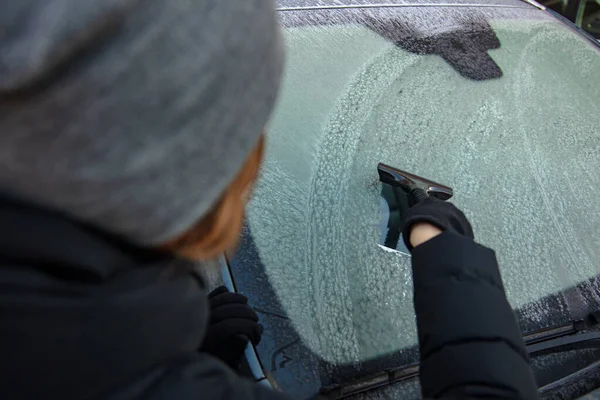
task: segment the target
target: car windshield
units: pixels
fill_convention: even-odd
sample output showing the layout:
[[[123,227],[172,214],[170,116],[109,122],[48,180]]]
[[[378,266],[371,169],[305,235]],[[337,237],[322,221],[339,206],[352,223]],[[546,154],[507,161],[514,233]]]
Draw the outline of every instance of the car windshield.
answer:
[[[247,213],[248,224],[261,261],[282,307],[304,343],[315,353],[332,364],[366,360],[415,345],[416,339],[409,254],[382,246],[382,229],[389,214],[376,171],[379,161],[453,187],[453,201],[472,221],[477,241],[496,250],[510,303],[516,308],[569,288],[600,273],[600,172],[600,78],[600,53],[596,47],[538,9],[488,10],[471,8],[434,10],[425,7],[396,9],[303,10],[281,12],[287,47],[287,69],[277,109],[268,127],[266,160]],[[535,311],[526,317],[535,320]]]

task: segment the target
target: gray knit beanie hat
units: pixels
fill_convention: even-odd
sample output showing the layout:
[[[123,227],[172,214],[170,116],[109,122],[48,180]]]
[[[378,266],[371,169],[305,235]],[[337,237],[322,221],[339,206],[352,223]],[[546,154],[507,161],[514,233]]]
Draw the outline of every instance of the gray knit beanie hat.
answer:
[[[19,0],[0,2],[0,192],[53,208],[143,245],[159,244],[184,233],[208,211],[234,177],[257,142],[274,104],[282,70],[282,41],[271,0]]]

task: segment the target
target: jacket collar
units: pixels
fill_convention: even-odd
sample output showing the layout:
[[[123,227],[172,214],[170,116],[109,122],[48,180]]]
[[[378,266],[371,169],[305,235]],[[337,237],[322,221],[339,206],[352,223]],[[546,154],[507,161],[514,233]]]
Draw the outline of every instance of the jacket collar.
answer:
[[[102,282],[124,268],[147,263],[166,262],[173,257],[170,254],[153,249],[141,248],[113,235],[108,234],[53,210],[20,201],[3,195],[0,199],[0,259],[18,264],[24,264],[45,270],[64,279],[90,282]]]
[[[204,282],[194,267],[194,263],[156,251],[139,248],[57,213],[35,206],[4,198],[0,200],[0,352],[0,375],[11,378],[0,380],[0,392],[7,398],[46,398],[75,399],[99,396],[135,379],[143,379],[143,373],[152,367],[164,364],[177,355],[194,353],[202,341],[208,320],[208,306]]]

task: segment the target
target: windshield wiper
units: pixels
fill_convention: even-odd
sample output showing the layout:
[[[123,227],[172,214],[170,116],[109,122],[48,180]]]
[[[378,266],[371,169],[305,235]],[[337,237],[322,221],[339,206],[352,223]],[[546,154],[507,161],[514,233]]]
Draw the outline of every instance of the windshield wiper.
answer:
[[[540,329],[526,334],[523,337],[529,355],[533,357],[542,355],[562,352],[576,349],[600,347],[600,320],[600,310],[589,314],[586,319],[575,320],[567,324]],[[389,369],[345,383],[327,386],[321,389],[320,394],[331,399],[342,399],[357,394],[417,377],[419,373],[419,362],[397,368]]]
[[[538,330],[523,336],[528,352],[531,356],[536,356],[578,349],[600,347],[600,331],[598,328],[600,325],[600,311],[596,311],[589,314],[586,319],[577,320],[565,325]]]
[[[321,388],[320,395],[330,399],[342,399],[355,394],[366,392],[371,390],[417,377],[419,374],[419,364],[415,363],[403,367],[387,370],[345,383],[336,385],[332,385]]]

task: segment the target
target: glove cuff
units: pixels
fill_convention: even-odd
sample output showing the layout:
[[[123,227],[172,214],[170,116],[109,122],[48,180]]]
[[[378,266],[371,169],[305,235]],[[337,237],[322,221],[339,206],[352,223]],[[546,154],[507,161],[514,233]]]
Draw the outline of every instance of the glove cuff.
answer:
[[[405,221],[402,233],[402,237],[406,247],[410,252],[414,248],[410,242],[410,233],[414,224],[421,223],[428,223],[435,226],[441,230],[446,232],[447,227],[442,224],[434,217],[427,215],[421,215],[414,217],[410,217]]]

